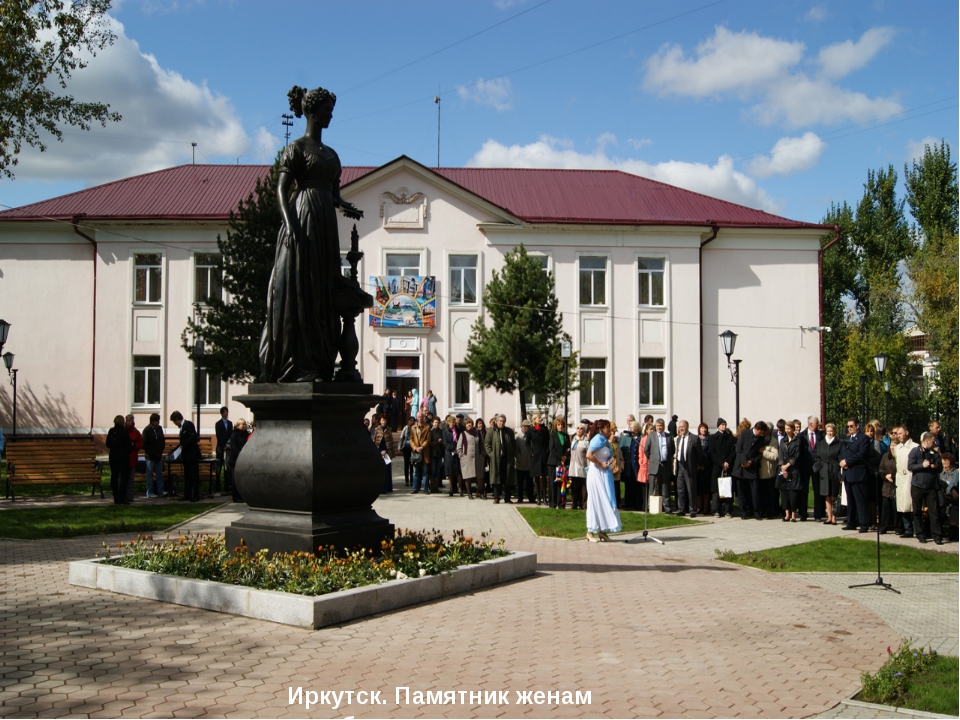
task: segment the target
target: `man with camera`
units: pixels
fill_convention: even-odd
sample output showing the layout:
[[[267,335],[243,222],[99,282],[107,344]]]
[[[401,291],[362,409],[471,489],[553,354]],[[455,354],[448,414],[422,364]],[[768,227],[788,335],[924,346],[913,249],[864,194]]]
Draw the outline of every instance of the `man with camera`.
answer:
[[[931,533],[936,544],[941,545],[943,541],[940,520],[938,501],[938,482],[942,464],[939,453],[934,449],[936,434],[926,431],[921,437],[921,444],[910,451],[908,462],[908,470],[912,472],[911,489],[916,537],[920,543],[926,543],[927,539],[923,532],[923,506],[927,507]]]

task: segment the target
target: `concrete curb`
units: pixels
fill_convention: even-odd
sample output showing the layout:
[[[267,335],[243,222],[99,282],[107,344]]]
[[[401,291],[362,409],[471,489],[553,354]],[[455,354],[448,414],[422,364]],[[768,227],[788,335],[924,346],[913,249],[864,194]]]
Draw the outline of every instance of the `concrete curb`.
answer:
[[[537,558],[535,553],[515,552],[505,557],[459,567],[453,572],[419,578],[410,578],[313,597],[186,578],[106,565],[99,559],[69,562],[69,583],[74,585],[301,627],[315,629],[516,580],[536,574]]]
[[[870,710],[878,713],[881,712],[891,713],[905,717],[922,718],[953,718],[956,716],[933,713],[905,708],[868,703],[851,699],[843,699],[840,704]],[[859,689],[856,694],[859,694]]]

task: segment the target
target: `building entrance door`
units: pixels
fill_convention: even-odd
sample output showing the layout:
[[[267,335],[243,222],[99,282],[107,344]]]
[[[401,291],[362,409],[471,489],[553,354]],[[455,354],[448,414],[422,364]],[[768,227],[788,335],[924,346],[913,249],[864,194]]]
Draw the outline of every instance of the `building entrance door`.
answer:
[[[405,408],[407,393],[415,389],[420,397],[420,355],[408,356],[396,355],[398,356],[386,356],[386,370],[385,387],[391,391],[396,390],[398,399],[404,404],[400,407]],[[405,423],[410,412],[406,412],[402,421]]]

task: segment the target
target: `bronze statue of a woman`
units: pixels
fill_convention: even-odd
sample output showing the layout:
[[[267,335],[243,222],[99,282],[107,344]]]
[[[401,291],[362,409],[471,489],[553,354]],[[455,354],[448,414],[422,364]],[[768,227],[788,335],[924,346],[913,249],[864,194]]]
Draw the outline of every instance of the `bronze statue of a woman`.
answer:
[[[340,250],[336,212],[338,206],[347,218],[359,219],[363,213],[340,195],[341,164],[336,152],[321,142],[322,129],[329,126],[336,100],[334,94],[322,88],[311,90],[295,86],[288,93],[291,109],[297,117],[306,116],[306,131],[304,136],[290,143],[281,156],[277,195],[283,223],[279,233],[274,266],[269,285],[267,318],[260,344],[261,382],[304,382],[333,380],[342,323],[335,304],[338,288],[343,282],[340,266]]]

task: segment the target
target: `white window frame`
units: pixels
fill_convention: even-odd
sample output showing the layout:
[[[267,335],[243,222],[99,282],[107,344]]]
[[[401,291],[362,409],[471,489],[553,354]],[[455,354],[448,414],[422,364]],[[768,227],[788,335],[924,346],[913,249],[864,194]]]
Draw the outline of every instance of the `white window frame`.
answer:
[[[342,276],[346,278],[346,279],[350,279],[351,275],[351,266],[347,258],[347,251],[340,251],[340,267]],[[358,278],[359,276],[359,266],[358,268]]]
[[[447,297],[449,305],[460,307],[466,306],[471,307],[477,306],[480,302],[481,290],[479,283],[480,271],[480,261],[478,253],[451,253],[447,255],[447,260],[449,287]],[[475,296],[472,302],[463,299],[464,288],[466,287],[464,280],[464,273],[469,270],[472,270],[474,274],[474,280],[473,284],[475,292]],[[453,278],[455,272],[459,272],[460,276],[461,300],[454,299],[453,294],[454,283]],[[454,266],[451,261],[453,257],[464,258],[473,258],[474,264],[472,268],[468,266]]]
[[[425,270],[425,251],[421,248],[404,248],[384,248],[382,258],[382,276],[390,276],[389,269],[388,256],[393,255],[415,255],[419,257],[418,272],[408,274],[404,271],[401,277],[418,276],[425,276],[429,274]],[[400,266],[405,270],[409,266]]]
[[[582,308],[608,308],[610,304],[610,291],[611,259],[609,253],[604,253],[578,252],[576,255],[576,289],[578,306]],[[580,289],[581,275],[584,271],[581,267],[581,263],[584,258],[598,258],[604,260],[604,266],[603,270],[604,278],[603,284],[604,292],[604,301],[601,303],[582,303],[580,295]],[[595,291],[596,287],[595,276],[600,269],[587,269],[591,274],[592,281],[591,286],[593,290],[591,301],[596,294]]]
[[[159,250],[131,250],[132,281],[132,299],[134,305],[143,306],[158,306],[163,304],[164,296],[165,254]],[[159,300],[149,300],[151,286],[149,268],[159,268]],[[137,275],[140,269],[144,269],[146,273],[145,297],[149,299],[137,300]],[[139,256],[159,256],[159,265],[138,265]]]
[[[131,376],[132,380],[131,407],[138,408],[160,408],[163,396],[163,355],[137,354],[131,355]],[[157,402],[151,402],[148,396],[149,388],[149,377],[152,372],[156,372],[158,383]],[[136,361],[138,357],[152,358],[157,357],[160,364],[156,366],[136,367]],[[142,385],[144,401],[139,403],[135,400],[137,393],[138,384]],[[138,375],[143,376],[138,381]]]
[[[666,406],[668,389],[667,376],[667,359],[664,357],[639,357],[637,369],[638,384],[637,403],[639,408],[662,408]],[[653,392],[653,373],[660,372],[663,377],[663,397],[661,403],[652,402],[645,404],[641,402],[641,392],[644,386],[644,376],[647,375],[647,387],[649,391],[651,401],[654,401]],[[662,360],[663,364],[662,368],[639,368],[639,360]]]
[[[202,253],[198,251],[194,253],[193,260],[193,267],[194,271],[193,282],[193,291],[194,303],[204,306],[208,303],[206,301],[209,295],[202,299],[197,299],[199,285],[197,281],[198,272],[204,267],[207,271],[207,285],[209,290],[211,274],[218,267],[215,265],[203,264],[199,264],[198,259],[202,256],[218,256],[222,259],[222,254],[218,252],[212,253]],[[224,296],[222,266],[220,269],[220,293],[219,298],[222,300]]]
[[[543,271],[544,274],[553,274],[553,261],[552,254],[543,252],[533,251],[528,251],[528,255],[541,261],[546,260],[544,264]],[[556,286],[556,279],[554,275],[555,284]]]
[[[473,400],[474,396],[473,387],[473,382],[469,375],[469,372],[465,363],[455,363],[453,367],[454,368],[453,377],[452,407],[456,409],[469,409],[473,408]],[[466,373],[467,377],[467,399],[466,403],[457,402],[457,376],[461,373]]]
[[[637,255],[635,258],[635,265],[637,277],[637,288],[636,292],[637,306],[645,310],[653,309],[656,310],[665,310],[667,307],[668,289],[669,267],[669,261],[667,257],[651,255]],[[651,275],[655,272],[662,272],[663,276],[662,281],[663,304],[643,303],[640,300],[640,293],[645,281],[652,299],[652,286]],[[639,263],[643,260],[658,260],[663,262],[663,271],[640,270]]]
[[[590,388],[580,391],[580,408],[609,408],[608,379],[608,358],[588,357],[590,358],[580,358],[580,373],[590,373],[591,377],[594,383]],[[596,381],[596,376],[602,373],[603,381],[603,386],[604,402],[600,403],[592,402],[588,404],[583,403],[583,393],[588,391],[591,395],[591,401],[596,400],[595,391],[597,386]],[[584,368],[582,363],[586,360],[602,360],[604,364],[602,368]]]
[[[200,404],[201,408],[218,408],[223,406],[224,390],[224,383],[221,376],[219,380],[220,399],[213,403],[209,402],[210,396],[210,374],[207,369],[201,363],[200,374],[203,380],[206,384],[203,401]],[[197,374],[197,370],[195,366],[192,370],[194,387],[194,400],[193,405],[197,406],[197,390],[196,386]]]

